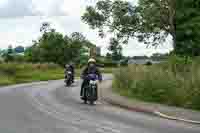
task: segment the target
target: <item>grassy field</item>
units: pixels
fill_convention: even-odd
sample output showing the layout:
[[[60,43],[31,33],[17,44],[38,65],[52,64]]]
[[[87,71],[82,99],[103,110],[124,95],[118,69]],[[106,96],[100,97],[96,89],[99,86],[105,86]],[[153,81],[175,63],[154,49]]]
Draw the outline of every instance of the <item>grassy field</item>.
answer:
[[[36,81],[45,81],[50,80],[63,79],[64,77],[64,69],[59,66],[55,64],[30,64],[26,63],[22,64],[14,63],[2,63],[4,64],[0,64],[0,86],[2,86],[14,84],[31,82]],[[103,68],[101,69],[102,73],[112,73],[112,69],[114,68]],[[82,69],[77,69],[76,72],[76,77],[80,77],[80,72],[81,74]]]
[[[22,83],[30,82],[35,81],[44,81],[49,80],[62,79],[63,77],[63,69],[57,65],[53,64],[26,64],[8,63],[0,64],[0,85],[6,85]]]
[[[181,63],[180,59],[173,61],[169,61],[165,63],[149,66],[138,65],[138,66],[134,65],[130,65],[129,67],[121,69],[115,73],[115,78],[113,82],[114,87],[116,92],[120,93],[121,95],[126,96],[130,98],[137,99],[149,102],[153,102],[158,103],[175,106],[193,109],[200,110],[200,66],[199,60],[194,60],[187,64]]]

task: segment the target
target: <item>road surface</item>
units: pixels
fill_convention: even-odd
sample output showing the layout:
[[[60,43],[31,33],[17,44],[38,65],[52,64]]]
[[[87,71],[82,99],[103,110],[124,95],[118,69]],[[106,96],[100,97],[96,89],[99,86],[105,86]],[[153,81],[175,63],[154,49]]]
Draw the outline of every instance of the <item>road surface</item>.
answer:
[[[104,103],[94,106],[86,105],[82,104],[79,98],[80,84],[81,81],[77,81],[72,87],[68,88],[64,87],[63,80],[57,80],[59,81],[40,82],[42,83],[27,85],[20,85],[0,88],[0,133],[200,133],[200,126],[175,121],[167,120],[153,116],[141,113],[130,112]]]

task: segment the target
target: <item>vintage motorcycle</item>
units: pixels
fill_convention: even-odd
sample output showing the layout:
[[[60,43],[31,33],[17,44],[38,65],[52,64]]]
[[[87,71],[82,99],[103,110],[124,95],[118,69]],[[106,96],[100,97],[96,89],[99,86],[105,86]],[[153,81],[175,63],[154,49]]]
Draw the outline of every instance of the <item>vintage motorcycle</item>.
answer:
[[[93,105],[94,103],[98,98],[98,76],[95,74],[90,74],[87,76],[89,83],[84,89],[85,93],[85,97],[84,101],[86,104],[88,100],[90,104]]]
[[[74,74],[70,71],[67,71],[66,75],[65,73],[65,82],[66,86],[70,86],[73,82],[73,77],[72,79],[73,75],[71,74]]]

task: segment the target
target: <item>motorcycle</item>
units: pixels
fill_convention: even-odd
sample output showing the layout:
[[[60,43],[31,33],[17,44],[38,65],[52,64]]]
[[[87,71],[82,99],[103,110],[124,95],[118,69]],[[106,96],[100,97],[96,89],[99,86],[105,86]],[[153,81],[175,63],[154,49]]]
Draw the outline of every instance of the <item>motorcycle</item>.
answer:
[[[66,75],[65,76],[65,82],[66,86],[70,86],[73,82],[72,76],[73,76],[71,71],[67,71]]]
[[[96,74],[90,74],[88,75],[89,83],[88,85],[85,89],[85,97],[84,101],[86,104],[88,100],[91,105],[95,104],[94,103],[98,98],[98,89],[97,91],[98,87],[98,78]]]

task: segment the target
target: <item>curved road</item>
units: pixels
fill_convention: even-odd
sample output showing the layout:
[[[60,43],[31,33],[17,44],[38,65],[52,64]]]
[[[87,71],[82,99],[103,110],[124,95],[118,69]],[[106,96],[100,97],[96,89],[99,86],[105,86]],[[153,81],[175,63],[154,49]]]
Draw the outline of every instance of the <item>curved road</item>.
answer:
[[[72,87],[68,88],[64,87],[63,80],[59,80],[57,81],[53,81],[36,83],[23,85],[19,85],[0,88],[0,133],[200,133],[200,125],[190,125],[190,124],[167,120],[152,116],[140,113],[131,112],[103,103],[95,106],[85,105],[79,100],[80,82],[81,81],[77,81]]]

